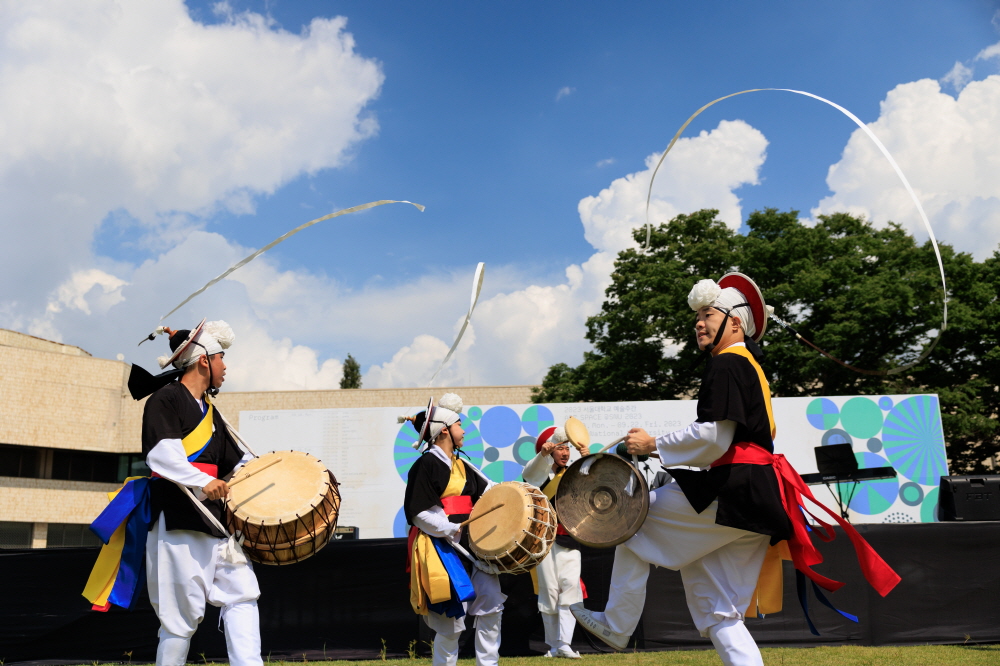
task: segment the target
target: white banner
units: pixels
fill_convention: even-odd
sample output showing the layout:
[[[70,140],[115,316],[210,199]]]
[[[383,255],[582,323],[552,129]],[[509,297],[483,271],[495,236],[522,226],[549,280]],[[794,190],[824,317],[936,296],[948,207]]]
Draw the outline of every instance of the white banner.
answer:
[[[775,398],[773,406],[777,429],[775,452],[784,454],[801,475],[817,471],[813,449],[825,445],[851,442],[861,468],[893,466],[898,478],[860,483],[849,506],[851,522],[933,522],[936,516],[939,477],[948,474],[937,395],[891,395],[812,398]],[[359,527],[361,538],[404,537],[406,529],[402,511],[406,474],[418,454],[411,446],[417,436],[411,424],[398,425],[397,415],[418,413],[424,406],[387,408],[242,411],[239,430],[256,451],[299,450],[319,457],[340,481],[343,500],[339,524]],[[519,480],[523,465],[534,456],[534,439],[542,429],[575,416],[588,425],[593,450],[625,434],[631,427],[642,427],[657,436],[685,426],[696,418],[696,401],[652,401],[612,403],[574,403],[539,405],[466,405],[462,417],[466,434],[463,450],[485,474],[496,481]],[[836,503],[823,485],[811,487],[818,499],[836,511]],[[660,469],[655,460],[650,460],[649,477]],[[842,484],[845,500],[852,484]]]

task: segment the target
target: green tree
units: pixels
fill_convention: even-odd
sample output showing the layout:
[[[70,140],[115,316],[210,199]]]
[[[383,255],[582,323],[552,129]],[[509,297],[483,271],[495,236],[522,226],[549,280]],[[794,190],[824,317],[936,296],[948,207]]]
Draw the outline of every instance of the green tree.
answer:
[[[340,384],[340,389],[358,389],[362,388],[362,384],[361,369],[359,363],[355,360],[351,354],[348,354],[343,366],[343,375]]]
[[[693,282],[737,270],[755,278],[769,305],[805,337],[847,363],[863,369],[886,370],[913,362],[941,327],[942,297],[939,274],[931,244],[919,245],[897,224],[878,230],[865,220],[846,214],[823,215],[813,227],[799,222],[797,212],[768,209],[750,214],[746,236],[731,231],[711,209],[679,216],[653,230],[649,250],[628,249],[619,254],[601,313],[588,319],[586,336],[594,348],[575,369],[564,364],[553,366],[534,395],[535,402],[602,401],[671,399],[692,396],[700,382],[702,354],[693,343],[693,315],[685,301]],[[771,322],[763,343],[772,391],[777,396],[907,393],[938,393],[953,472],[983,470],[983,462],[1000,449],[996,415],[1000,409],[1000,343],[996,329],[987,325],[999,313],[1000,252],[981,264],[943,244],[941,250],[949,283],[949,323],[941,342],[925,362],[898,375],[861,375],[822,356]],[[638,229],[634,238],[645,241],[645,229]]]

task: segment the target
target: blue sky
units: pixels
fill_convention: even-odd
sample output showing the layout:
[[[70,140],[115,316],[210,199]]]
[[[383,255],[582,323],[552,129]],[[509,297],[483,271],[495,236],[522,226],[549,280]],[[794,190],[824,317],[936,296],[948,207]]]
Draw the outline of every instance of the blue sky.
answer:
[[[232,261],[299,223],[344,207],[385,197],[426,204],[426,213],[394,205],[315,226],[186,307],[176,325],[205,316],[230,319],[248,341],[231,376],[233,388],[317,388],[337,385],[340,363],[349,351],[363,363],[367,386],[425,385],[450,344],[466,307],[475,262],[488,264],[481,315],[443,380],[452,383],[537,383],[552,362],[579,363],[586,315],[597,312],[608,269],[638,211],[629,202],[648,178],[647,162],[696,108],[717,97],[752,87],[788,87],[819,94],[852,110],[881,136],[919,191],[941,241],[982,254],[983,229],[1000,229],[1000,192],[981,174],[990,169],[1000,75],[1000,2],[647,3],[235,2],[166,2],[150,17],[143,5],[96,3],[69,11],[57,3],[0,12],[9,40],[0,64],[20,76],[0,97],[7,135],[29,137],[0,151],[0,190],[18,199],[1,222],[10,229],[0,325],[83,346],[97,355],[149,364],[159,350],[133,346],[161,315]],[[783,93],[759,93],[724,101],[688,127],[689,150],[678,159],[662,194],[664,215],[709,205],[722,209],[735,228],[753,210],[768,206],[811,214],[844,208],[917,227],[891,176],[848,119],[819,102]],[[61,60],[86,63],[54,97],[41,73]],[[76,53],[46,41],[46,34],[73,34]],[[995,249],[1000,233],[984,237]]]

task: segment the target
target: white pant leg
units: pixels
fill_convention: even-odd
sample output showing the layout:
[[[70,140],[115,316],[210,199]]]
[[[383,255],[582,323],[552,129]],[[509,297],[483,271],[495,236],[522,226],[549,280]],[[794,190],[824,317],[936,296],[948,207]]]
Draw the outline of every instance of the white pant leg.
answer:
[[[222,606],[257,600],[260,594],[255,575],[249,564],[237,566],[222,562],[221,551],[226,541],[200,532],[181,530],[168,531],[161,515],[148,537],[146,549],[147,583],[151,603],[161,623],[160,640],[171,644],[163,648],[164,660],[182,649],[175,638],[189,640],[204,617],[206,603]]]
[[[474,567],[470,579],[477,597],[467,605],[467,613],[476,616],[492,614],[502,611],[506,596],[501,590],[498,576],[486,573]]]
[[[727,619],[709,628],[709,634],[719,656],[725,666],[764,666],[761,654],[756,644],[742,620],[736,619]]]
[[[633,633],[641,617],[646,595],[646,585],[650,569],[650,564],[639,557],[623,544],[616,547],[609,592],[609,598],[604,613],[594,613],[595,619],[606,622],[613,631],[627,636]]]
[[[574,634],[576,624],[576,620],[572,613],[571,609],[568,605],[560,606],[558,617],[559,619],[559,638],[560,646],[571,646]]]
[[[544,634],[544,640],[551,650],[559,649],[560,643],[560,615],[557,613],[549,613],[541,612],[543,624]]]
[[[165,631],[161,625],[158,634],[159,640],[156,655],[156,666],[186,666],[190,643],[190,637],[186,637],[176,636]]]
[[[475,644],[476,662],[477,666],[498,666],[498,653],[500,645],[502,612],[498,611],[492,613],[475,616],[475,625],[476,631]]]
[[[459,639],[461,631],[448,633],[437,632],[433,641],[433,645],[432,666],[454,666],[457,664],[459,647]]]
[[[727,619],[742,620],[752,597],[769,543],[769,537],[744,531],[744,536],[680,569],[688,607],[695,625],[703,637],[709,637],[709,628]]]
[[[538,606],[541,613],[557,614],[559,606],[569,606],[583,601],[582,590],[580,584],[581,558],[580,551],[554,544],[548,555],[536,566],[539,590]]]
[[[221,611],[220,619],[224,626],[228,655],[231,666],[262,666],[260,633],[259,626],[259,614],[256,599],[224,606]]]

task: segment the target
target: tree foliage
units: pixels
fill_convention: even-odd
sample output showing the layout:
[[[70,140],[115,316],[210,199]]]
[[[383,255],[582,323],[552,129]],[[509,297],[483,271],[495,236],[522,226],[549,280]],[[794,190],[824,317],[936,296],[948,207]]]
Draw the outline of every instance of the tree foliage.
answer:
[[[348,354],[343,366],[343,373],[340,385],[340,389],[358,389],[362,388],[362,382],[361,369],[359,363],[355,360],[351,354]]]
[[[938,269],[931,244],[920,245],[897,224],[879,230],[863,219],[846,214],[822,215],[814,226],[800,223],[797,212],[768,209],[750,214],[747,235],[739,235],[719,220],[714,209],[677,217],[653,230],[649,249],[628,249],[619,254],[601,312],[588,319],[586,336],[593,347],[580,366],[554,365],[534,395],[535,402],[650,400],[693,396],[700,380],[702,355],[693,340],[694,317],[685,299],[694,282],[736,270],[751,276],[763,290],[766,302],[805,337],[846,363],[869,370],[886,370],[915,361],[942,325],[942,294]],[[777,396],[938,393],[952,472],[980,471],[1000,447],[996,415],[1000,410],[1000,337],[993,323],[1000,314],[1000,251],[982,263],[941,244],[948,284],[948,326],[939,344],[926,360],[899,375],[879,376],[859,374],[824,357],[770,321],[763,345],[772,392]],[[636,241],[645,241],[645,229],[635,230]]]

